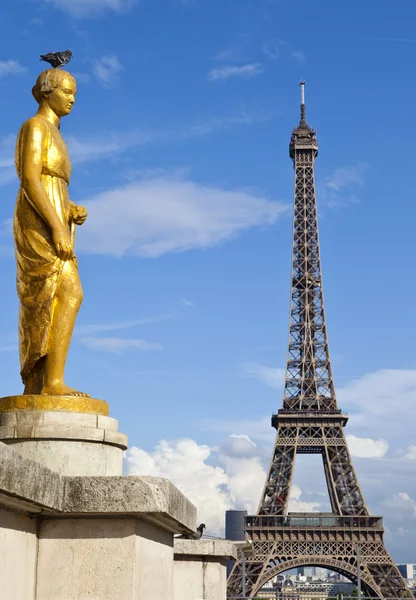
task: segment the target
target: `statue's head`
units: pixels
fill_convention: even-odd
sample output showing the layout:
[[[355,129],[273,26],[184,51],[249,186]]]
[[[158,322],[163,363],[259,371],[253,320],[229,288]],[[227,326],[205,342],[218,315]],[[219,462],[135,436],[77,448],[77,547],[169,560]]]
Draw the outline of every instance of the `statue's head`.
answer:
[[[75,101],[76,89],[76,82],[74,77],[66,71],[59,69],[48,69],[39,75],[35,85],[32,89],[32,93],[36,101],[41,105],[45,103],[49,106],[58,117],[65,116],[69,114]]]

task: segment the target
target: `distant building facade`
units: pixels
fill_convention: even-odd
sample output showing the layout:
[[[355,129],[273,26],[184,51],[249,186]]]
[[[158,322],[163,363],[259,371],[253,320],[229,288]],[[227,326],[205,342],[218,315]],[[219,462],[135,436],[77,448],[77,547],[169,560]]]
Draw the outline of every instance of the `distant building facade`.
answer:
[[[399,564],[397,566],[402,576],[406,579],[413,580],[411,579],[416,579],[416,564]]]
[[[247,513],[246,511],[236,510],[227,510],[225,514],[225,539],[233,541],[245,541],[245,517]],[[227,578],[229,575],[234,565],[235,561],[233,560],[227,560]]]

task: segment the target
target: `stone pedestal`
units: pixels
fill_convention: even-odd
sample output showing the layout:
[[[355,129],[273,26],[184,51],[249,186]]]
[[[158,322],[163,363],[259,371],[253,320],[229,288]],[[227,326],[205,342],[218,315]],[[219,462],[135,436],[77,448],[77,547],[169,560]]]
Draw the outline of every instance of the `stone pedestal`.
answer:
[[[11,448],[0,442],[0,597],[9,600],[173,600],[174,534],[196,530],[196,509],[168,480],[149,477],[70,477],[62,476],[22,456]]]
[[[127,436],[118,432],[118,421],[107,416],[74,412],[29,410],[16,410],[7,412],[0,412],[0,441],[11,446],[24,457],[32,459],[62,475],[75,476],[122,476],[123,451],[127,449]]]
[[[174,545],[173,600],[226,600],[226,560],[237,558],[237,549],[232,542],[225,540],[211,540],[205,539],[197,540],[175,539]]]

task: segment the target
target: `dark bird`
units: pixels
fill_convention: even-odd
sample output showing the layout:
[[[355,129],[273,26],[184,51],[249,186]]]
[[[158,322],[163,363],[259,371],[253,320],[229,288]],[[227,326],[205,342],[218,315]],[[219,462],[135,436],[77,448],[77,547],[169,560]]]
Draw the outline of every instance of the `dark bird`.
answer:
[[[179,536],[178,537],[182,539],[187,539],[198,540],[202,538],[203,532],[206,527],[205,523],[201,523],[198,527],[196,531],[189,534],[183,534]]]
[[[49,63],[53,68],[62,67],[66,65],[70,61],[72,57],[72,52],[69,50],[61,52],[54,52],[43,55],[40,56],[40,59],[44,61]]]

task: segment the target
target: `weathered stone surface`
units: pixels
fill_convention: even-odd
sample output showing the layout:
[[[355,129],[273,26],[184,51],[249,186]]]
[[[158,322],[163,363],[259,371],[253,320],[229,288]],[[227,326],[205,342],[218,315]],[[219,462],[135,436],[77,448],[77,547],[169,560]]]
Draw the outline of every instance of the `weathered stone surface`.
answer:
[[[34,513],[42,511],[56,514],[103,515],[120,515],[140,517],[159,524],[159,526],[175,533],[194,531],[196,527],[196,508],[169,480],[151,477],[67,477],[61,476],[36,462],[23,457],[7,445],[0,443],[0,505],[2,496],[9,498],[9,502],[25,502],[25,511]]]
[[[133,599],[135,567],[135,520],[115,519],[79,519],[59,520],[53,519],[41,523],[39,538],[37,600],[78,600],[91,599],[108,600]]]
[[[0,442],[0,493],[18,501],[26,502],[30,504],[33,512],[38,512],[42,509],[51,510],[62,510],[64,497],[64,480],[60,475],[48,469],[37,463],[23,457],[12,448]]]
[[[33,600],[35,596],[37,541],[36,533],[37,529],[36,520],[30,518],[23,514],[18,514],[0,509],[0,597],[5,600]]]
[[[65,511],[82,514],[94,514],[105,513],[133,515],[146,512],[149,518],[164,522],[167,527],[173,531],[177,531],[178,524],[182,523],[186,529],[195,530],[196,524],[196,509],[189,501],[169,480],[151,477],[76,477],[67,479],[65,502]]]
[[[60,474],[71,476],[122,476],[122,453],[127,447],[127,436],[117,431],[118,421],[106,416],[71,412],[37,411],[17,411],[13,412],[0,413],[0,441],[10,445],[23,456],[34,460]]]
[[[209,556],[227,559],[237,559],[237,548],[233,542],[226,540],[212,540],[208,539],[194,540],[180,539],[176,538],[174,544],[174,554],[179,558],[185,555],[193,557],[200,556],[200,557]]]
[[[232,542],[225,540],[196,540],[174,539],[174,575],[173,580],[174,600],[193,600],[197,599],[210,600],[226,600],[226,559],[236,558],[237,554],[236,548]]]

